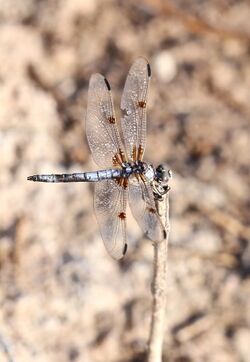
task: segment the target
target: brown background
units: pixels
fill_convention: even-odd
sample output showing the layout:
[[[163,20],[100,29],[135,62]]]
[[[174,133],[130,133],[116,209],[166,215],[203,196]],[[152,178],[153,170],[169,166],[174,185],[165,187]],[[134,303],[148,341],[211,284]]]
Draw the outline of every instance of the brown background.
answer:
[[[144,239],[133,218],[129,218],[129,251],[124,261],[116,262],[107,255],[100,237],[92,206],[92,186],[85,184],[53,185],[26,182],[26,176],[37,173],[70,172],[95,169],[86,141],[84,124],[89,76],[95,72],[104,73],[111,83],[117,109],[126,74],[133,60],[140,55],[148,57],[152,68],[152,78],[148,111],[148,135],[146,159],[156,164],[166,161],[174,173],[171,194],[171,232],[169,258],[168,291],[164,361],[203,361],[224,362],[249,361],[250,287],[249,167],[250,161],[249,139],[250,93],[250,6],[248,1],[174,1],[175,5],[167,1],[33,0],[0,1],[0,285],[0,361],[30,362],[28,361],[144,362],[150,318],[151,297],[150,292],[153,250],[149,240]]]

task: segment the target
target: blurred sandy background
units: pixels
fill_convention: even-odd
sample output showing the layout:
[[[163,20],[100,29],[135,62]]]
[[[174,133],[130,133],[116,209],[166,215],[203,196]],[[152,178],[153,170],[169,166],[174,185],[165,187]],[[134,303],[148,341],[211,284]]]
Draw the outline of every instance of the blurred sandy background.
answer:
[[[95,169],[86,141],[84,120],[89,76],[95,72],[104,73],[111,83],[117,109],[126,74],[137,55],[147,56],[152,66],[152,78],[148,110],[148,135],[146,159],[156,165],[166,161],[174,173],[171,195],[171,230],[169,260],[168,293],[164,361],[250,362],[250,340],[250,280],[249,172],[250,158],[249,135],[250,101],[250,1],[223,0],[219,1],[165,1],[37,0],[0,0],[0,318],[0,362],[26,362],[33,361],[144,362],[150,319],[151,298],[150,289],[153,250],[150,241],[145,239],[133,219],[129,220],[129,251],[124,261],[116,262],[107,255],[100,237],[92,206],[92,186],[85,184],[42,184],[27,182],[26,176],[37,173],[76,172]]]

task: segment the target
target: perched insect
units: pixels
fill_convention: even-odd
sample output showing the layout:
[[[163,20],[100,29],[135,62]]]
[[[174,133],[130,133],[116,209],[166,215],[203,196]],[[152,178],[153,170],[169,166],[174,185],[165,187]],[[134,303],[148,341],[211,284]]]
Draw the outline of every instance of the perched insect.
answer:
[[[150,164],[143,162],[146,140],[146,110],[148,89],[151,73],[150,66],[146,59],[140,57],[132,64],[127,77],[121,101],[121,108],[122,114],[121,123],[124,145],[120,136],[117,125],[117,120],[115,116],[110,86],[106,78],[99,74],[92,75],[89,84],[87,114],[86,119],[86,130],[88,142],[95,162],[102,170],[91,172],[64,174],[39,175],[29,176],[28,180],[44,182],[95,182],[95,197],[94,206],[104,244],[109,254],[116,259],[122,258],[127,250],[126,225],[126,208],[128,199],[132,212],[138,223],[150,239],[156,242],[162,241],[166,236],[165,224],[163,225],[157,212],[155,200],[162,197],[169,190],[168,181],[171,176],[170,170],[165,169],[161,164],[156,169]]]

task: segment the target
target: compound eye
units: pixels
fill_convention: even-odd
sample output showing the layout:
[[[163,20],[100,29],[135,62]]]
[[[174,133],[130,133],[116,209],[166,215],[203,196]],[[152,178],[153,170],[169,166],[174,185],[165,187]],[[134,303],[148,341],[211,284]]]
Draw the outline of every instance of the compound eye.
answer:
[[[165,173],[166,171],[164,165],[160,164],[156,169],[157,172],[161,173]]]

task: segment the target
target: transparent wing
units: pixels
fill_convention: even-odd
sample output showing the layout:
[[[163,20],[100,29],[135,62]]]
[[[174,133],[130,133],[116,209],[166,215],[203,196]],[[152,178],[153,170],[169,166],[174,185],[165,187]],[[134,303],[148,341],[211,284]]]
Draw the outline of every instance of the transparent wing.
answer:
[[[127,77],[121,101],[121,106],[122,114],[121,125],[123,133],[127,154],[130,159],[134,160],[138,159],[141,160],[145,149],[146,139],[146,110],[148,87],[151,74],[150,66],[146,59],[140,57],[132,64]]]
[[[122,258],[125,254],[127,249],[126,234],[126,211],[127,191],[124,187],[120,185],[114,180],[107,180],[96,183],[95,188],[95,196],[94,203],[97,220],[100,228],[102,238],[105,246],[108,252],[113,258],[118,259]]]
[[[118,155],[124,154],[123,147],[117,127],[111,92],[109,82],[100,74],[95,74],[91,76],[89,85],[86,124],[86,132],[88,141],[92,154],[94,160],[97,165],[101,167],[110,167],[112,164],[112,158]]]
[[[157,212],[154,199],[153,192],[150,184],[142,181],[138,181],[136,177],[132,176],[130,179],[129,188],[129,204],[131,208],[133,214],[139,225],[142,229],[145,234],[153,241],[162,241],[166,236],[166,232],[165,228],[162,223]]]

